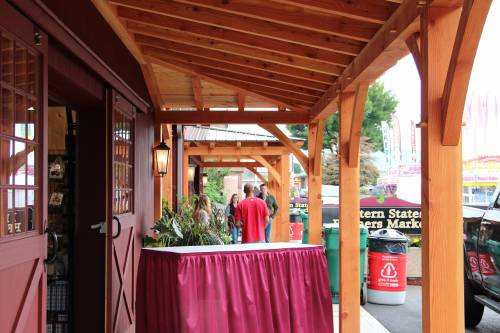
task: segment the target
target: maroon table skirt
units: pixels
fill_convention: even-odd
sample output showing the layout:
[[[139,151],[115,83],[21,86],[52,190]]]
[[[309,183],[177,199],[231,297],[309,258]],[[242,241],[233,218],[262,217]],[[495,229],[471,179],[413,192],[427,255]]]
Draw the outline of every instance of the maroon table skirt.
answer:
[[[264,332],[333,332],[333,317],[326,258],[322,246],[279,249],[193,253],[175,253],[146,249],[142,250],[138,273],[136,312],[136,332],[142,333],[213,332],[259,333]]]

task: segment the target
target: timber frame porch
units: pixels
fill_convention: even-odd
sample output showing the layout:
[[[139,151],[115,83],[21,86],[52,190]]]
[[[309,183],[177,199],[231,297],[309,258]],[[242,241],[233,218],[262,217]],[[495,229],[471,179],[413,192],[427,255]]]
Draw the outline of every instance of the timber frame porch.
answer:
[[[95,5],[140,64],[154,105],[155,119],[155,140],[159,142],[162,127],[166,138],[172,138],[170,124],[257,123],[267,129],[294,153],[309,175],[309,240],[318,245],[321,240],[321,148],[324,119],[336,112],[340,113],[340,332],[360,331],[359,288],[359,261],[348,259],[357,256],[359,239],[359,146],[364,107],[368,85],[411,51],[421,78],[422,112],[420,126],[422,138],[423,332],[464,332],[462,232],[462,181],[461,138],[462,115],[472,65],[491,0],[382,0],[378,1],[274,0],[270,1],[244,0],[175,0],[170,1],[92,0]],[[309,125],[308,156],[291,146],[286,137],[274,124],[304,123]],[[161,181],[155,180],[155,214],[160,214]],[[255,108],[268,108],[268,111],[255,111]]]

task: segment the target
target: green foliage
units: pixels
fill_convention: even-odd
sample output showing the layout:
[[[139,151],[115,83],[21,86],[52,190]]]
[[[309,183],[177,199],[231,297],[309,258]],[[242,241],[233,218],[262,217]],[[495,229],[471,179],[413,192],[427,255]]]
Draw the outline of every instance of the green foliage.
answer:
[[[228,198],[227,199],[223,192],[224,184],[224,177],[229,175],[230,173],[229,169],[225,168],[208,168],[204,169],[207,174],[208,179],[207,183],[204,187],[204,193],[208,196],[212,203],[227,204]]]
[[[303,173],[301,172],[305,172],[304,171],[302,167],[299,163],[293,163],[293,173],[298,174]]]
[[[362,136],[360,146],[360,186],[375,185],[379,174],[378,170],[374,164],[373,159],[370,153],[373,149],[373,144],[370,143]],[[328,185],[339,185],[339,168],[338,155],[335,153],[331,153],[325,160],[323,167],[323,184]]]
[[[384,122],[390,123],[392,115],[396,110],[398,102],[392,91],[385,90],[384,85],[380,82],[376,82],[370,86],[365,106],[362,130],[362,136],[366,137],[373,146],[374,151],[383,151],[383,141],[381,129],[381,123]],[[325,125],[325,131],[324,135],[323,148],[335,152],[334,145],[336,147],[339,128],[339,114],[337,112],[326,120]],[[307,125],[288,125],[287,127],[293,136],[306,139],[304,146],[307,147],[308,130]]]
[[[228,230],[224,214],[220,209],[213,209],[210,224],[207,225],[196,222],[193,218],[193,212],[197,198],[193,197],[190,202],[184,196],[179,212],[174,212],[167,203],[163,203],[163,215],[153,226],[154,237],[147,235],[143,238],[145,248],[146,247],[191,246],[198,245],[209,245],[228,244],[231,240]]]
[[[411,238],[409,243],[409,247],[421,247],[422,245],[422,238],[420,237],[413,237],[415,238]]]

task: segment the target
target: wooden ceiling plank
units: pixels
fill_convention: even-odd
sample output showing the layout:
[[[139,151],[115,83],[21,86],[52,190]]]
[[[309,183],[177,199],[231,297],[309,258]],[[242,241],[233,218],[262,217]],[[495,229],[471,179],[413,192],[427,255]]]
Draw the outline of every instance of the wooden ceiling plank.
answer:
[[[330,75],[340,75],[343,69],[337,65],[314,60],[314,59],[303,58],[249,47],[200,37],[191,36],[187,34],[166,31],[160,35],[155,33],[155,36],[147,36],[141,32],[136,32],[136,39],[138,43],[154,46],[162,45],[173,41],[179,43],[216,51],[223,52],[270,62],[304,70]]]
[[[263,2],[258,2],[251,0],[240,0],[236,1],[218,0],[174,0],[177,2],[192,5],[197,5],[216,10],[238,15],[255,19],[264,20],[296,28],[304,29],[321,33],[330,34],[351,39],[367,42],[371,39],[381,25],[359,20],[355,20],[332,13],[327,14],[311,11],[305,11],[304,8],[282,4],[273,3],[272,1]]]
[[[293,110],[304,111],[304,110],[290,103],[275,99],[262,94],[258,94],[250,90],[245,89],[235,85],[225,83],[223,79],[216,79],[203,73],[200,69],[195,66],[185,64],[173,61],[166,61],[162,59],[154,58],[148,56],[146,59],[150,58],[152,62],[164,67],[170,68],[172,69],[186,74],[199,76],[202,79],[206,81],[211,82],[224,88],[232,90],[236,92],[240,92],[244,93],[248,96],[250,96],[276,104],[277,103],[282,103],[288,107]]]
[[[195,106],[198,111],[202,111],[204,107],[204,103],[203,99],[201,81],[199,77],[195,76],[194,75],[191,79],[192,86],[194,99],[195,101]]]
[[[348,39],[331,34],[327,34],[296,28],[285,26],[271,22],[235,15],[197,6],[193,6],[171,2],[157,2],[133,0],[110,0],[111,3],[122,6],[138,10],[205,24],[218,28],[224,28],[266,38],[270,38],[282,41],[289,42],[305,46],[327,50],[349,55],[357,55],[366,43]]]
[[[175,18],[167,18],[164,16],[152,13],[142,12],[127,8],[119,8],[118,13],[120,17],[129,22],[128,27],[129,31],[137,30],[140,32],[147,30],[154,32],[157,37],[168,36],[173,37],[186,36],[186,35],[206,38],[237,45],[245,47],[251,50],[258,49],[282,54],[288,56],[296,56],[314,61],[318,61],[345,67],[351,62],[354,54],[348,55],[341,54],[331,51],[314,48],[264,37],[260,37],[240,32],[230,30],[222,28],[218,28],[194,22],[186,21]],[[256,51],[245,52],[250,55]]]
[[[155,113],[155,119],[156,123],[193,125],[202,124],[275,124],[304,124],[308,122],[308,116],[306,113],[289,111],[285,112],[269,111],[247,111],[243,112],[219,111],[163,111]],[[231,149],[233,154],[236,152],[233,146]],[[267,146],[266,150],[274,147]],[[264,150],[261,146],[259,150]]]
[[[389,60],[375,68],[370,66],[401,36],[406,39],[410,34],[415,32],[419,28],[418,19],[420,11],[416,1],[412,0],[406,0],[396,11],[352,63],[344,71],[335,84],[331,86],[318,102],[311,110],[311,119],[324,119],[337,110],[337,101],[340,90],[352,89],[352,85],[356,83],[360,80],[369,81],[374,80],[386,70],[392,66],[399,56],[407,52],[407,49],[397,51],[400,53],[391,55]],[[366,75],[362,74],[368,69],[371,71]]]
[[[227,71],[256,77],[284,83],[296,86],[315,90],[323,92],[329,87],[328,85],[292,77],[285,75],[278,74],[264,70],[245,67],[243,66],[225,63],[215,59],[200,57],[193,55],[188,55],[174,51],[146,46],[142,48],[144,53],[152,56],[163,57],[169,57],[176,60],[214,69],[218,69]]]
[[[397,5],[392,5],[384,3],[380,1],[343,1],[321,0],[272,0],[272,2],[296,6],[329,14],[339,15],[362,21],[370,22],[380,24],[384,24],[385,22],[397,8]]]
[[[454,146],[458,145],[460,141],[462,125],[463,112],[471,73],[477,49],[492,0],[465,0],[461,15],[459,25],[449,66],[442,100],[444,117],[443,126],[443,134],[442,141],[443,145]]]
[[[289,148],[302,166],[304,170],[308,170],[308,161],[307,157],[302,150],[293,143],[291,139],[280,130],[276,125],[272,124],[259,124],[259,126],[266,130],[278,139],[283,144]]]

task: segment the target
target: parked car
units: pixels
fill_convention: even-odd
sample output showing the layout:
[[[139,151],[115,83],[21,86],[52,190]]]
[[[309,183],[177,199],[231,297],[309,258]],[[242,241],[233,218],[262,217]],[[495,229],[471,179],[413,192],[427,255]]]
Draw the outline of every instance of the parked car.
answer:
[[[465,325],[470,328],[477,326],[481,320],[485,306],[500,314],[500,186],[497,186],[493,201],[486,210],[469,207],[464,207],[464,256],[465,260],[464,265],[465,270],[464,279],[465,313]]]

